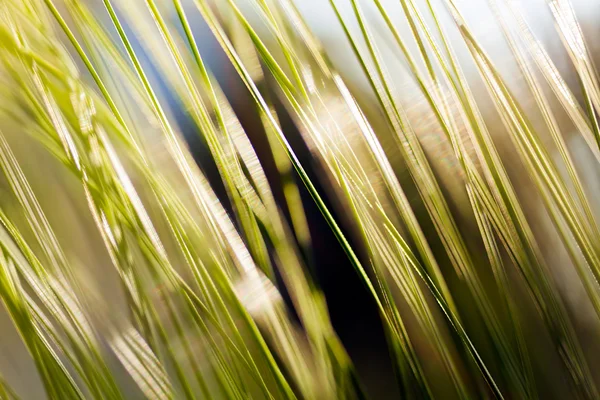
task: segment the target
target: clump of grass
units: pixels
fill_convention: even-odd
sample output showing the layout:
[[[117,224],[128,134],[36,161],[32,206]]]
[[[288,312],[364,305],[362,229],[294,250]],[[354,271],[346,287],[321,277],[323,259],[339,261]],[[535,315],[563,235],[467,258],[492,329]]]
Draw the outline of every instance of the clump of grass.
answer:
[[[32,377],[51,399],[188,398],[334,399],[365,398],[369,392],[328,315],[327,300],[312,272],[310,227],[300,192],[308,192],[377,306],[400,391],[406,398],[545,397],[561,393],[588,399],[598,397],[592,360],[577,328],[577,316],[566,302],[526,207],[491,130],[480,104],[454,47],[460,46],[502,124],[502,136],[514,151],[569,261],[563,265],[585,290],[594,325],[599,317],[600,236],[596,208],[552,104],[558,103],[598,160],[600,91],[593,59],[568,0],[549,2],[549,8],[581,85],[581,100],[571,91],[512,0],[489,2],[535,108],[525,107],[472,30],[458,3],[402,0],[396,6],[409,33],[402,34],[388,6],[378,0],[330,1],[322,6],[333,13],[374,98],[378,121],[342,75],[291,0],[207,1],[103,1],[103,12],[76,0],[23,0],[0,3],[1,114],[0,161],[7,196],[0,204],[0,298],[38,373]],[[57,221],[62,205],[49,206],[40,184],[29,176],[27,161],[14,150],[21,143],[51,156],[48,163],[80,207],[76,213],[91,233],[78,241],[96,242],[110,264],[101,267],[118,282],[107,293],[91,291],[79,272],[97,267],[77,265],[73,243],[61,236]],[[280,182],[270,181],[253,143],[208,66],[194,22],[199,18],[206,24],[253,101],[247,106],[257,112]],[[467,199],[460,213],[444,186],[409,111],[397,91],[387,52],[402,62],[457,167],[456,189]],[[216,168],[223,197],[193,160],[173,110],[184,108]],[[302,163],[280,120],[281,112],[291,118],[317,165]],[[0,398],[30,398],[29,391],[2,377]],[[392,38],[385,53],[376,35],[382,33]],[[318,170],[319,186],[311,179],[308,167]],[[126,310],[110,311],[120,297]],[[376,14],[378,24],[373,23],[365,7]],[[283,301],[282,290],[291,298],[290,306]],[[251,16],[260,16],[262,31]],[[165,89],[176,104],[166,102]]]

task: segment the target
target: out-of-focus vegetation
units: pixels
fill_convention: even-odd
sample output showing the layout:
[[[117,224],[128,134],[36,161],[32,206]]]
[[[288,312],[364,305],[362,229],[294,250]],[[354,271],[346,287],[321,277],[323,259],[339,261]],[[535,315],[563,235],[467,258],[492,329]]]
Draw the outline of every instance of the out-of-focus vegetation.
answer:
[[[4,306],[0,390],[1,399],[130,399],[357,399],[370,397],[380,382],[362,372],[383,367],[361,365],[336,332],[315,268],[328,268],[316,259],[308,209],[317,209],[347,257],[337,262],[355,270],[375,305],[384,331],[397,392],[380,394],[408,398],[598,398],[598,344],[600,309],[600,235],[596,189],[600,156],[600,88],[591,50],[569,0],[548,0],[542,14],[550,19],[566,59],[555,60],[535,34],[517,0],[488,0],[485,6],[504,50],[500,59],[473,27],[472,1],[439,0],[324,0],[310,11],[330,13],[362,84],[336,70],[335,50],[322,45],[293,0],[101,0],[1,0],[0,5],[0,164],[2,171],[0,209],[0,297]],[[234,109],[208,61],[218,53],[248,100],[243,110]],[[207,168],[196,165],[185,130],[197,133]],[[256,127],[244,126],[239,119],[244,111],[258,116]],[[213,56],[202,50],[208,42],[219,44]]]

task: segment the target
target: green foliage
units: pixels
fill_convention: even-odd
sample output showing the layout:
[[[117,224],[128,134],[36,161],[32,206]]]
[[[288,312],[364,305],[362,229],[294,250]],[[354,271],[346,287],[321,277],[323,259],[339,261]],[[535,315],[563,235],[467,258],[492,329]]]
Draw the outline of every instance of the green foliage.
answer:
[[[563,287],[544,252],[531,210],[519,194],[507,163],[517,161],[568,260],[559,266],[577,278],[572,290],[584,289],[594,337],[600,315],[600,236],[594,199],[566,139],[565,125],[573,126],[596,162],[600,159],[600,88],[592,57],[569,0],[547,1],[580,85],[580,96],[574,94],[512,0],[488,0],[522,79],[518,88],[528,93],[526,105],[478,39],[456,1],[398,0],[406,34],[381,0],[332,0],[321,6],[334,13],[375,103],[368,105],[339,72],[291,0],[216,1],[103,0],[103,7],[76,0],[1,0],[0,5],[1,114],[0,159],[5,197],[0,202],[0,299],[37,371],[26,378],[53,399],[187,398],[270,399],[355,399],[370,394],[329,319],[326,299],[312,273],[312,243],[300,191],[308,191],[377,306],[401,394],[408,398],[497,398],[598,397],[590,347],[576,328],[581,317],[567,302]],[[280,183],[269,182],[258,153],[207,64],[195,22],[202,18],[253,101],[246,105],[259,116]],[[389,55],[400,60],[457,169],[453,188],[466,199],[459,210],[424,143],[416,120],[398,94]],[[214,163],[226,194],[221,199],[192,158],[172,108],[185,109]],[[315,185],[285,133],[274,104],[292,120],[314,157],[321,185]],[[0,378],[0,399],[31,398],[31,392]],[[75,206],[73,210],[51,194],[61,189]],[[466,62],[479,81],[477,92],[463,70]],[[480,88],[496,119],[485,117]],[[499,140],[517,156],[509,159],[498,149]],[[91,276],[106,276],[112,283],[96,286]],[[390,39],[384,52],[376,36],[382,32]],[[289,294],[294,313],[283,302],[281,290]]]

